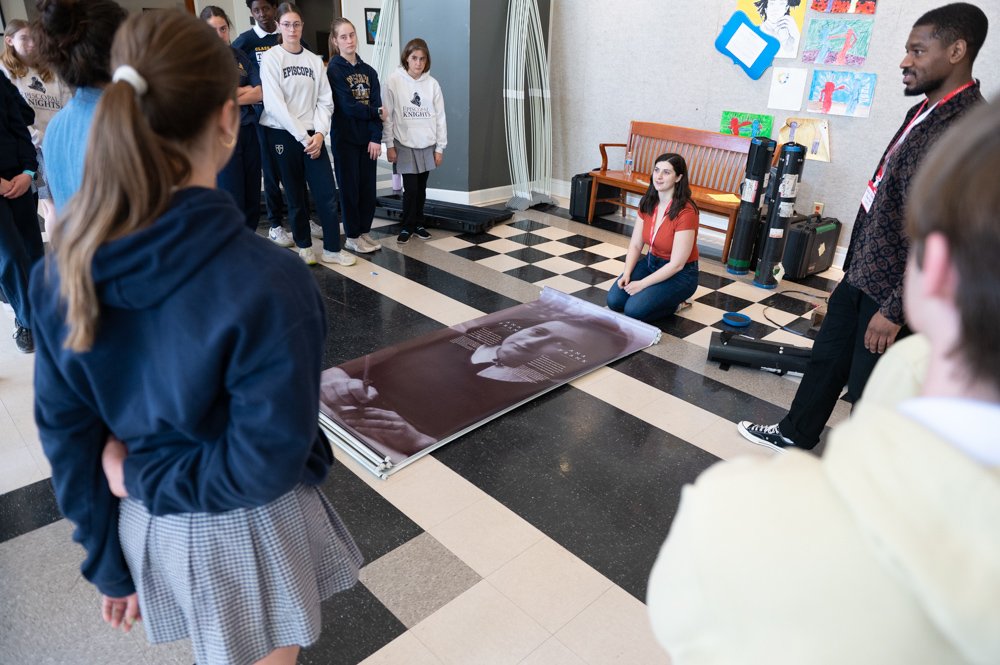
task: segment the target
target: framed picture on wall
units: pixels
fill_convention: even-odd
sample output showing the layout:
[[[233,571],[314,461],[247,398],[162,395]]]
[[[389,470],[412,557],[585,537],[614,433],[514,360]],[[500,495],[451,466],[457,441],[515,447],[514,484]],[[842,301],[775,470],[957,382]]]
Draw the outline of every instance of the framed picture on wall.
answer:
[[[376,37],[378,29],[381,8],[365,8],[365,24],[366,40],[368,44],[375,44]]]

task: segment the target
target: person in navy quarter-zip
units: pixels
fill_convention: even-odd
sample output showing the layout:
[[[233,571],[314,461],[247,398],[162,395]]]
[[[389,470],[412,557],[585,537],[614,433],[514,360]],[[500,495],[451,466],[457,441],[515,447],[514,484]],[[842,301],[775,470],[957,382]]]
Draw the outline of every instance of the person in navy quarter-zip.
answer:
[[[94,116],[93,133],[105,140],[90,143],[81,187],[52,236],[53,260],[34,267],[30,288],[37,344],[35,374],[36,420],[60,509],[76,527],[74,537],[87,550],[81,573],[102,593],[102,617],[114,628],[131,629],[140,617],[152,644],[189,638],[197,663],[292,665],[300,649],[320,638],[322,600],[355,584],[362,556],[320,487],[333,461],[330,445],[318,427],[317,412],[326,327],[323,299],[313,277],[297,258],[243,227],[243,216],[229,194],[215,189],[217,173],[230,160],[240,126],[232,52],[203,21],[176,9],[133,14],[117,33],[111,50],[112,81],[105,89]]]
[[[413,234],[424,241],[432,238],[423,225],[423,216],[429,172],[442,164],[447,138],[445,108],[439,84],[429,73],[432,60],[425,40],[416,38],[406,44],[400,58],[401,65],[388,78],[385,88],[384,102],[387,108],[387,116],[383,129],[383,138],[387,148],[387,158],[402,176],[404,183],[402,229],[397,238],[397,243],[407,243]]]
[[[260,148],[257,136],[257,117],[252,105],[262,102],[262,87],[256,62],[252,60],[241,50],[232,48],[239,74],[237,101],[240,107],[240,129],[233,155],[218,176],[218,186],[231,194],[239,207],[243,210],[245,223],[250,230],[256,231],[260,216],[260,193],[261,171]],[[229,18],[221,8],[209,4],[200,12],[200,18],[210,25],[228,46],[231,26]]]
[[[329,84],[323,74],[322,59],[303,47],[300,39],[304,26],[299,9],[291,3],[281,3],[277,14],[280,36],[279,45],[263,54],[261,71],[264,93],[264,111],[259,122],[266,127],[267,147],[275,156],[288,197],[290,226],[301,258],[308,264],[315,264],[308,215],[308,205],[303,186],[295,184],[308,181],[322,224],[324,250],[322,256],[324,262],[348,266],[356,262],[355,257],[341,249],[335,184],[324,140],[329,131],[333,102]]]
[[[7,77],[0,74],[0,291],[15,311],[14,341],[19,351],[27,353],[34,351],[31,308],[28,297],[30,266],[43,256],[43,244],[36,216],[37,198],[32,191],[32,182],[37,166],[36,153],[28,128],[35,120],[34,112]]]
[[[379,80],[375,70],[361,60],[357,53],[357,37],[354,25],[345,18],[336,18],[331,25],[329,42],[331,57],[327,71],[335,102],[332,143],[335,155],[335,168],[340,189],[341,203],[347,248],[360,253],[370,253],[382,247],[370,234],[376,203],[376,174],[377,160],[381,153],[382,123],[386,116],[382,107]]]

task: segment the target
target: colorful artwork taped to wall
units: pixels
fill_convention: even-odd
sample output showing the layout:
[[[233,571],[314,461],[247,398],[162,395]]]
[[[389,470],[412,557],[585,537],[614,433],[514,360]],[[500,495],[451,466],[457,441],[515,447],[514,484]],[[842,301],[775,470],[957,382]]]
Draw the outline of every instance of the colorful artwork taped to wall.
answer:
[[[808,112],[868,118],[874,97],[877,76],[873,73],[863,73],[844,70],[814,70],[810,86],[807,107]]]
[[[874,14],[876,9],[877,0],[812,0],[810,8],[814,11],[839,14],[849,13],[864,14]]]
[[[840,19],[820,18],[811,20],[804,40],[801,62],[822,65],[838,65],[856,67],[862,67],[866,60],[871,41],[872,28],[874,21],[870,19]]]
[[[752,137],[760,136],[770,138],[773,129],[774,117],[770,115],[729,111],[723,111],[720,122],[720,133],[725,134]]]
[[[830,147],[829,124],[828,119],[814,118],[789,117],[778,131],[778,136],[777,140],[779,144],[793,141],[803,145],[807,148],[806,159],[819,161],[830,162]]]
[[[778,39],[781,47],[774,58],[795,58],[798,53],[798,49],[804,22],[806,6],[804,1],[794,6],[786,0],[737,0],[737,9],[746,13],[749,18],[757,24],[763,32]]]

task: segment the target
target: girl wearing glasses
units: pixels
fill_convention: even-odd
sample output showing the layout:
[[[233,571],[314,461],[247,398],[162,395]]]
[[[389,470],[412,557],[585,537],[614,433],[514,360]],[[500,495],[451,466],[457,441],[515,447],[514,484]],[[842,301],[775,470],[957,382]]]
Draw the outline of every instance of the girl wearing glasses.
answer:
[[[321,58],[304,47],[301,42],[303,23],[299,9],[292,3],[281,3],[277,13],[279,44],[265,53],[261,59],[264,110],[259,121],[266,129],[267,148],[275,156],[288,201],[290,227],[301,258],[308,266],[316,263],[310,232],[307,201],[302,183],[307,182],[315,200],[323,231],[322,261],[347,267],[355,263],[355,257],[341,249],[333,175],[324,140],[330,129],[333,99]]]

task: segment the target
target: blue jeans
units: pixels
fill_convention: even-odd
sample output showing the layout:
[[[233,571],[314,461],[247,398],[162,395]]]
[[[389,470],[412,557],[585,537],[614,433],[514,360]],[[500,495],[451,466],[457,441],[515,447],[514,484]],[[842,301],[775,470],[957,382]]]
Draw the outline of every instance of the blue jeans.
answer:
[[[630,317],[647,322],[660,320],[674,313],[682,302],[693,295],[698,285],[698,262],[695,260],[688,263],[677,273],[668,279],[646,288],[634,295],[630,295],[619,286],[617,280],[610,289],[607,298],[607,306],[614,311],[621,312]],[[630,277],[631,283],[643,279],[669,262],[649,253],[639,260]]]

